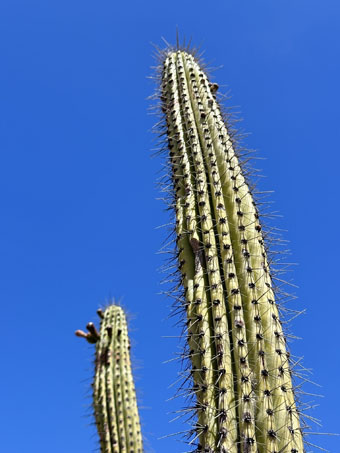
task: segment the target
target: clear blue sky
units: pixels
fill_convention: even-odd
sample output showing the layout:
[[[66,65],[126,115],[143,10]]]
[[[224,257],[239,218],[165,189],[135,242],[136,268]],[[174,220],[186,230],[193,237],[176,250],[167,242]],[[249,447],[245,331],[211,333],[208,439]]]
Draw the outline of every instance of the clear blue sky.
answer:
[[[291,325],[293,333],[304,338],[291,344],[293,353],[304,356],[305,367],[314,369],[311,378],[323,387],[306,386],[307,391],[324,394],[324,398],[305,397],[319,404],[310,414],[323,421],[323,428],[313,427],[314,431],[339,433],[340,377],[339,334],[340,307],[338,293],[338,200],[339,160],[340,1],[336,0],[219,0],[214,3],[199,0],[145,1],[116,2],[112,0],[3,0],[0,5],[0,215],[0,280],[2,352],[0,434],[3,453],[92,453],[99,447],[90,408],[93,348],[74,336],[74,330],[96,319],[95,310],[112,296],[122,299],[131,316],[131,332],[146,449],[151,452],[173,453],[187,450],[177,437],[159,440],[161,436],[185,429],[180,422],[169,425],[170,413],[184,402],[166,403],[175,390],[167,388],[176,378],[179,364],[161,364],[178,352],[178,341],[160,338],[164,335],[178,335],[167,319],[170,301],[158,295],[162,257],[156,254],[167,232],[156,227],[168,221],[154,183],[162,160],[151,158],[153,117],[148,114],[148,97],[153,91],[153,83],[146,77],[152,74],[152,42],[162,46],[161,36],[174,43],[176,28],[205,50],[206,60],[214,66],[224,66],[214,73],[214,79],[233,95],[229,105],[236,105],[244,120],[241,128],[251,133],[245,142],[267,160],[257,162],[267,179],[260,180],[260,188],[273,191],[274,208],[282,214],[276,225],[289,231],[284,234],[292,251],[291,261],[299,263],[290,277],[299,287],[294,307],[308,311]],[[334,453],[340,452],[340,437],[319,437],[310,439]]]

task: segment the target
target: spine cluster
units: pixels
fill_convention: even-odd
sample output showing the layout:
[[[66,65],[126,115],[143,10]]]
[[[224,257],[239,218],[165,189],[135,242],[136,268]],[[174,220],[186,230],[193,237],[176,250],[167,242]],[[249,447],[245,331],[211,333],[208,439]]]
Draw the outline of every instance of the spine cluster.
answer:
[[[290,363],[275,297],[258,210],[244,176],[216,98],[217,85],[211,83],[192,55],[183,51],[169,52],[163,66],[161,91],[162,109],[166,117],[168,140],[175,198],[177,245],[182,284],[184,288],[187,330],[196,405],[197,421],[196,427],[197,451],[229,453],[304,453],[302,434],[292,384]]]
[[[101,319],[100,332],[98,333],[93,324],[89,323],[87,327],[89,334],[77,330],[76,335],[84,337],[91,343],[96,343],[95,377],[93,387],[93,400],[95,417],[102,453],[143,453],[140,423],[130,359],[130,345],[125,315],[121,307],[112,304],[103,311],[98,310]]]

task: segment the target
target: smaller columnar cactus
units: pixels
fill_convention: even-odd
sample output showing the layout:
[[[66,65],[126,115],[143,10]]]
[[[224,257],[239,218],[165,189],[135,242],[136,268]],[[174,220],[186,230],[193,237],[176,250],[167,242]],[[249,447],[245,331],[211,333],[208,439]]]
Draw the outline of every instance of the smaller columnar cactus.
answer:
[[[93,386],[93,396],[94,412],[102,453],[139,453],[143,452],[141,430],[134,383],[131,369],[130,348],[126,318],[122,308],[116,305],[110,305],[103,311],[99,308],[98,313],[101,319],[100,332],[98,332],[93,323],[87,323],[88,334],[78,329],[75,335],[85,338],[88,342],[96,344],[95,375]]]

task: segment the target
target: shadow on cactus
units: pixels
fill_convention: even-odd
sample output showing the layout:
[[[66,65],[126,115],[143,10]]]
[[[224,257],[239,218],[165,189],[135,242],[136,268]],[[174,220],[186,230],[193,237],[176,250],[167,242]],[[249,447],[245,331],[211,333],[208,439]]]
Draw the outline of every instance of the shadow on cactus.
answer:
[[[188,443],[196,452],[214,453],[303,453],[307,444],[303,437],[306,426],[301,414],[292,380],[292,369],[295,365],[289,355],[278,306],[279,291],[275,287],[265,234],[261,225],[259,212],[234,140],[233,135],[217,100],[218,84],[210,82],[193,51],[181,48],[160,51],[159,94],[162,119],[157,126],[161,136],[166,139],[168,177],[162,189],[167,193],[170,207],[175,213],[175,256],[179,279],[172,295],[177,301],[176,307],[183,315],[187,345],[185,356],[189,357],[189,394],[195,396],[193,407],[195,422],[190,430]],[[88,327],[88,333],[77,333],[96,345],[96,372],[93,391],[96,421],[103,453],[127,451],[133,453],[143,451],[136,400],[130,365],[126,324],[123,312],[119,307],[111,306],[103,312],[99,334],[91,323]]]

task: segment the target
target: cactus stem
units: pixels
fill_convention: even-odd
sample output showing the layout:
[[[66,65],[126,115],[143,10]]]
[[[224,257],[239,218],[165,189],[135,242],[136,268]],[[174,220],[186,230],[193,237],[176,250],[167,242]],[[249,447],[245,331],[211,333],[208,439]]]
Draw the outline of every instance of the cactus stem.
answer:
[[[165,119],[169,152],[168,164],[171,170],[172,188],[169,180],[164,184],[164,193],[173,190],[170,206],[174,208],[176,216],[176,254],[183,294],[180,298],[180,308],[186,312],[186,334],[188,341],[188,352],[183,356],[190,358],[193,386],[189,392],[197,396],[196,410],[197,420],[191,442],[197,443],[197,451],[229,453],[290,453],[294,450],[304,453],[298,411],[291,379],[292,368],[290,364],[286,344],[274,291],[273,274],[269,267],[271,260],[267,256],[266,235],[260,222],[260,215],[252,195],[266,195],[265,191],[257,191],[246,181],[248,156],[242,166],[235,148],[235,133],[226,127],[216,96],[219,86],[211,83],[193,55],[185,50],[178,49],[165,52],[163,61],[161,91],[162,112]],[[175,281],[175,271],[167,281]],[[277,276],[277,285],[285,283]]]

